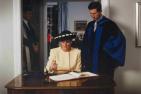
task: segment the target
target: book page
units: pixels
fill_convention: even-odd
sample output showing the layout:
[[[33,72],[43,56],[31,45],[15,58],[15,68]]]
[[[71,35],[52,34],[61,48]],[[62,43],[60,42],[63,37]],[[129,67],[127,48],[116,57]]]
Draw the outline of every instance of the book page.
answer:
[[[55,81],[61,81],[66,80],[75,79],[76,77],[70,74],[61,74],[59,75],[49,76],[49,78]]]
[[[69,74],[75,76],[76,77],[80,77],[81,73],[74,72],[70,72]]]
[[[67,74],[62,74],[51,76],[49,76],[49,78],[55,81],[59,81],[68,80],[82,78],[95,76],[99,76],[98,75],[90,72],[81,72],[79,73],[75,72],[71,72]]]
[[[90,72],[79,72],[81,73],[73,72],[68,73],[76,77],[87,77],[96,76],[98,75]]]
[[[97,76],[99,75],[89,72],[82,72],[81,74],[80,72],[80,77],[88,77]]]

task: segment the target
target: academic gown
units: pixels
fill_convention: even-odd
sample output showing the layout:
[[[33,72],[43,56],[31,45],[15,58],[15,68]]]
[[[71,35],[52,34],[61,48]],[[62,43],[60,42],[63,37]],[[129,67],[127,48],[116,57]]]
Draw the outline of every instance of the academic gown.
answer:
[[[109,75],[113,76],[115,68],[118,66],[123,66],[125,61],[125,55],[126,41],[124,36],[121,31],[115,23],[109,19],[104,16],[99,20],[98,19],[96,30],[94,33],[94,21],[89,22],[84,35],[82,51],[82,58],[83,70],[86,71],[90,71],[94,73],[100,74]]]

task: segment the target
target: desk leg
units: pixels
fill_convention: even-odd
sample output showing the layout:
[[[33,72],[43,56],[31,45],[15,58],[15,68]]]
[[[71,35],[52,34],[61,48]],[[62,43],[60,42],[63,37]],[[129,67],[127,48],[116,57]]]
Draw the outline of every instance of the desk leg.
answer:
[[[84,90],[80,89],[82,90],[77,90],[73,91],[73,93],[71,94],[115,94],[114,88],[109,88],[111,89],[92,89],[94,90],[90,89],[91,90],[87,89],[89,90]]]
[[[7,92],[7,94],[23,94],[19,92],[17,92],[17,91],[12,89],[8,89]]]
[[[7,92],[7,94],[14,94],[14,90],[10,89],[8,89]]]

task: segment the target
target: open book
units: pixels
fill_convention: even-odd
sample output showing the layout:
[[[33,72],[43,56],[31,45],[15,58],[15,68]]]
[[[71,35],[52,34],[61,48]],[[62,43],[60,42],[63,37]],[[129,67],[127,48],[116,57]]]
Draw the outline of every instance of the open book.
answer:
[[[62,74],[51,76],[49,76],[50,79],[56,81],[62,81],[67,80],[76,79],[88,77],[98,76],[99,75],[89,72],[81,72],[79,73],[75,72],[71,72],[66,74]]]

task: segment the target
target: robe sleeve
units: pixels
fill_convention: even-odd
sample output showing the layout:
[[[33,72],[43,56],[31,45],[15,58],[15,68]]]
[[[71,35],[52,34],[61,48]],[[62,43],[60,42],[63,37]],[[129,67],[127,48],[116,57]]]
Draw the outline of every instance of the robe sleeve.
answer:
[[[55,71],[50,70],[51,65],[53,60],[56,60],[55,54],[53,48],[52,50],[51,48],[50,53],[49,59],[46,66],[44,70],[44,72],[48,71],[49,73],[53,73]]]
[[[114,35],[109,37],[104,46],[104,50],[108,55],[109,53],[109,57],[110,55],[114,61],[115,59],[118,63],[118,65],[123,66],[125,62],[125,56],[126,42],[125,38],[121,31],[119,31],[115,37]]]

